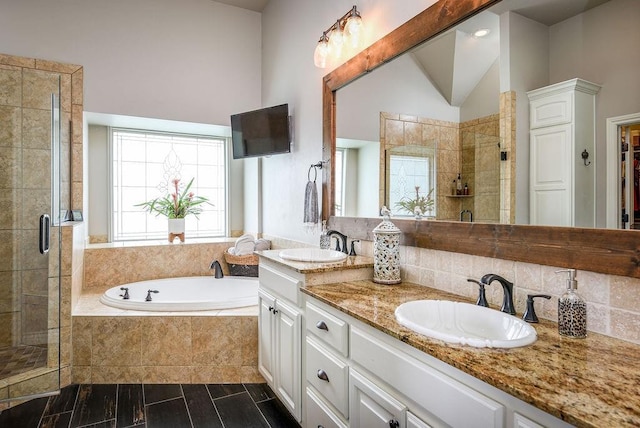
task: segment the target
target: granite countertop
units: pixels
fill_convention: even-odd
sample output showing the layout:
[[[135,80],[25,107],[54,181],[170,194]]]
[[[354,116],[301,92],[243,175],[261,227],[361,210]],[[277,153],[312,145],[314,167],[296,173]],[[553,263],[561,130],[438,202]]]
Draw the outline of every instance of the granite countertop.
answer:
[[[373,258],[362,256],[349,256],[343,261],[336,263],[324,263],[300,262],[283,259],[279,257],[280,250],[264,250],[262,251],[254,251],[259,256],[294,270],[303,274],[316,273],[332,271],[338,271],[348,269],[356,269],[373,267]]]
[[[395,308],[403,302],[420,299],[442,299],[470,302],[466,298],[430,288],[408,283],[390,286],[376,284],[370,281],[356,281],[334,284],[316,285],[303,288],[302,292],[319,300],[489,384],[569,423],[581,427],[640,427],[640,346],[589,331],[586,339],[573,339],[560,336],[557,331],[557,324],[545,319],[533,325],[538,335],[537,342],[527,347],[507,349],[476,348],[450,344],[415,333],[399,324],[394,317]]]

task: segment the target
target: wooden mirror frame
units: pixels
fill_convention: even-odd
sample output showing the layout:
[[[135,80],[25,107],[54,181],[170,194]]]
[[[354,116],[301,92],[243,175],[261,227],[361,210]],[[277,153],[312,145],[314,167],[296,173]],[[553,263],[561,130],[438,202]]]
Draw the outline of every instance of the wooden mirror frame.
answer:
[[[640,235],[637,231],[621,230],[498,224],[394,219],[394,223],[404,232],[401,243],[405,245],[523,262],[640,278]],[[475,14],[502,0],[440,0],[328,74],[323,79],[323,159],[330,160],[323,170],[322,213],[331,228],[339,230],[353,239],[374,240],[371,231],[381,222],[380,218],[363,218],[335,217],[335,195],[334,191],[336,132],[336,91],[356,79]]]

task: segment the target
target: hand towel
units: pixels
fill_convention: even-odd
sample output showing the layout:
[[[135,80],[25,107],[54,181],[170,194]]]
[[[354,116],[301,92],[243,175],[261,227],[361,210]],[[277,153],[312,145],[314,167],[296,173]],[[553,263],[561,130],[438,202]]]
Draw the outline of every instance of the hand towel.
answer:
[[[271,244],[270,241],[262,238],[255,240],[255,245],[254,249],[257,251],[269,250],[271,248]]]
[[[309,180],[306,186],[305,196],[304,203],[304,222],[306,226],[311,227],[315,227],[319,220],[318,196],[317,191],[315,180],[313,181]]]
[[[255,245],[255,240],[253,236],[249,234],[245,234],[236,240],[235,247],[235,254],[239,256],[245,255],[249,255],[253,253]]]

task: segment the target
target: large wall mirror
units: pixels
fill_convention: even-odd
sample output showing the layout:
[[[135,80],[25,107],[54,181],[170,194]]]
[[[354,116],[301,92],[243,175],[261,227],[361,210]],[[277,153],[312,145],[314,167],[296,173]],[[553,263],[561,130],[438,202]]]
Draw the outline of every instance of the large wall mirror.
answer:
[[[613,270],[597,266],[589,270],[639,276],[633,232],[603,231],[588,238],[581,228],[527,227],[504,225],[529,225],[529,91],[574,78],[589,80],[602,86],[596,97],[595,147],[589,155],[595,183],[588,191],[594,193],[594,223],[587,227],[625,227],[617,220],[626,200],[634,201],[634,192],[625,194],[620,179],[631,162],[621,162],[619,144],[622,131],[630,143],[638,132],[632,125],[640,109],[640,98],[628,94],[640,93],[639,59],[630,54],[640,39],[640,31],[634,28],[640,13],[640,6],[632,0],[441,0],[324,77],[323,103],[325,158],[331,158],[331,165],[323,171],[323,217],[331,217],[330,223],[365,239],[381,205],[386,204],[401,217],[411,219],[413,214],[401,209],[397,200],[432,194],[434,204],[429,216],[442,221],[408,220],[402,226],[407,244],[495,256],[504,251],[497,240],[484,253],[463,248],[444,243],[439,247],[432,235],[444,228],[467,237],[470,225],[454,226],[464,212],[473,212],[474,231],[490,230],[488,239],[496,240],[499,233],[520,233],[543,240],[531,245],[558,247],[557,237],[601,241],[586,259],[602,264],[595,253],[605,253],[626,265]],[[535,258],[508,255],[504,258],[574,267],[580,254],[549,263],[548,254]],[[390,157],[399,150],[407,160],[399,178],[390,170]],[[458,173],[469,194],[456,192]],[[629,233],[623,244],[608,244],[620,234]],[[341,168],[342,183],[335,183],[335,168]],[[473,36],[474,30],[489,29],[485,37]],[[426,157],[418,155],[421,146],[431,147]],[[632,167],[625,174],[633,177]]]

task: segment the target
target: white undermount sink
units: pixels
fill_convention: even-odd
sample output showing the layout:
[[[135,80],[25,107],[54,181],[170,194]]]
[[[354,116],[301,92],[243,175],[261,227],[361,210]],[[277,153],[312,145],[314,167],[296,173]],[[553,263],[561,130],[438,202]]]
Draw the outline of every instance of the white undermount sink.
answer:
[[[441,300],[417,300],[404,303],[398,306],[395,311],[395,317],[400,324],[411,330],[423,335],[450,343],[466,345],[475,347],[508,348],[526,346],[535,342],[537,338],[536,330],[526,322],[514,316],[492,309],[467,303]]]
[[[347,254],[339,251],[315,248],[296,248],[294,249],[286,249],[279,252],[279,257],[286,260],[305,262],[322,263],[334,263],[343,261],[347,258]]]

